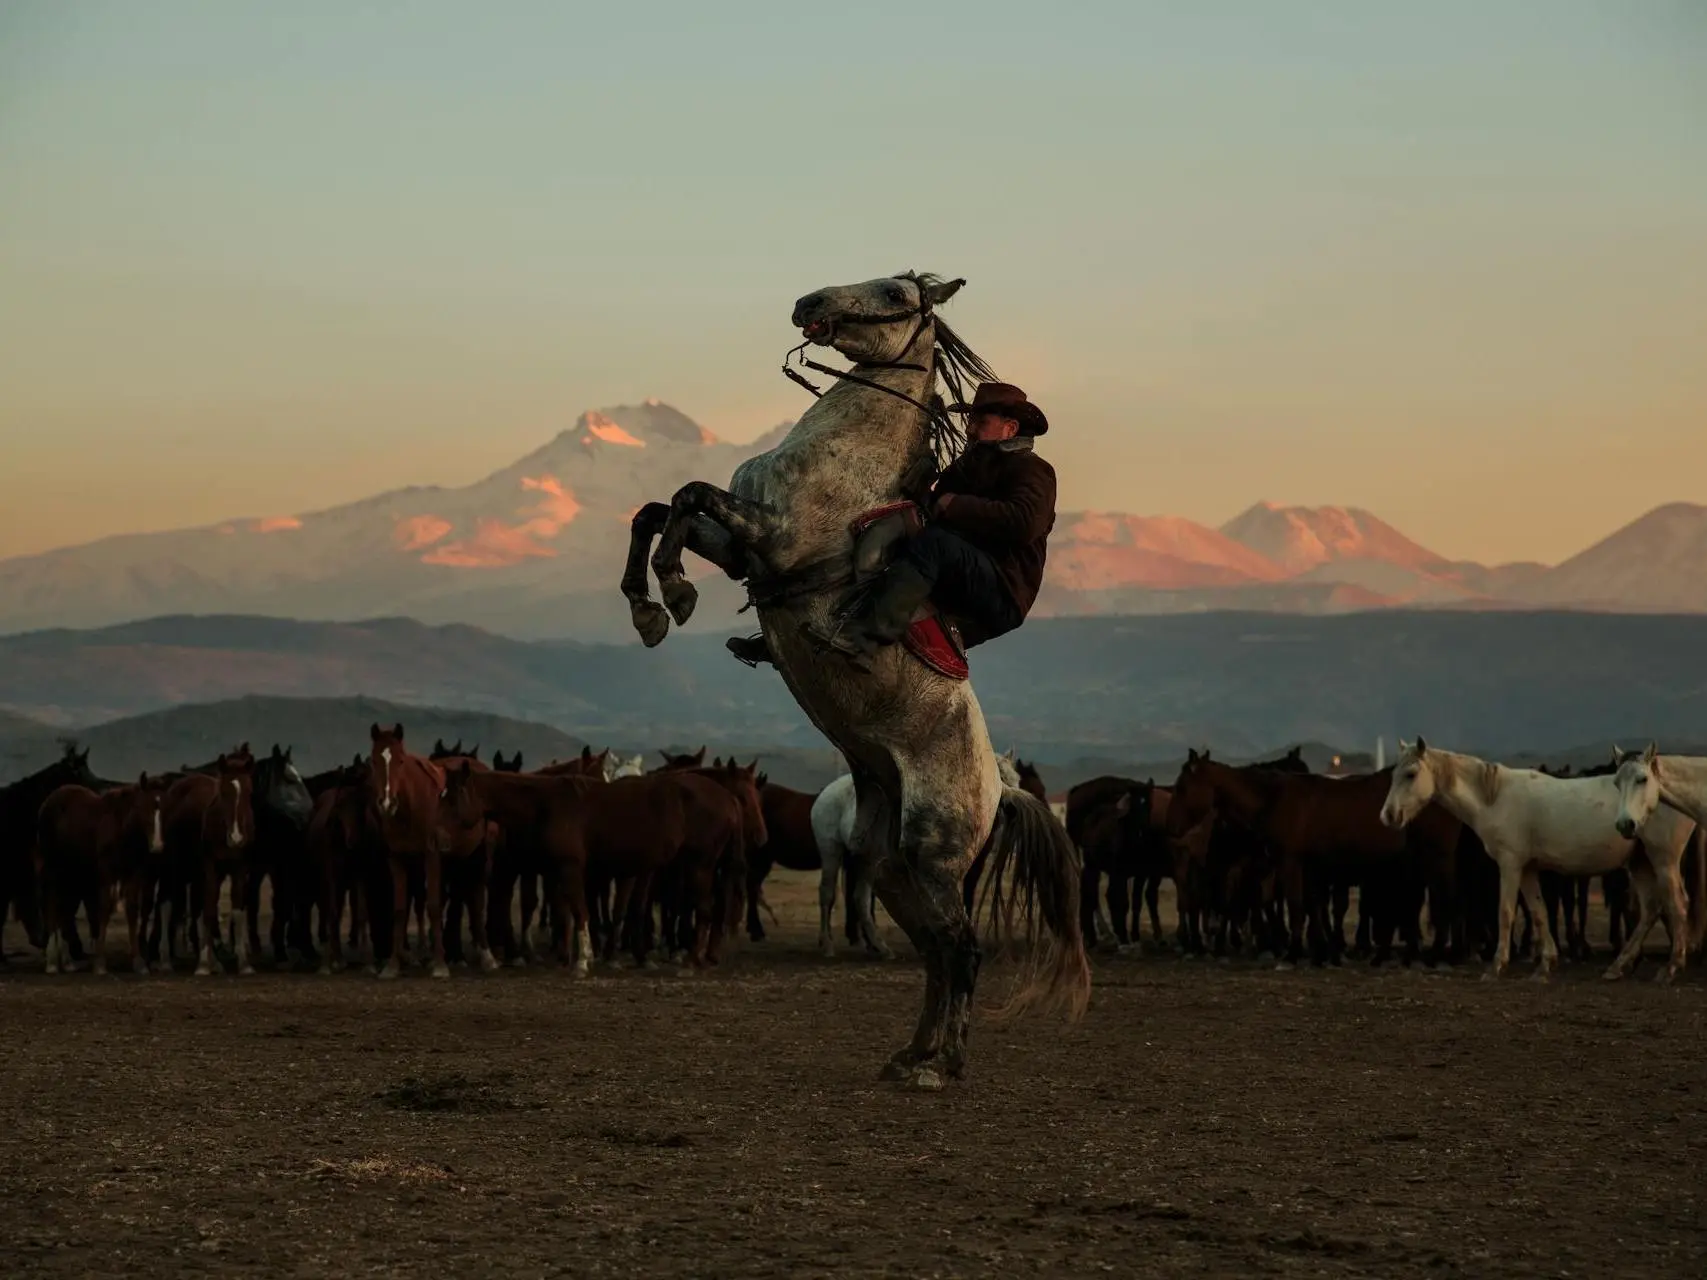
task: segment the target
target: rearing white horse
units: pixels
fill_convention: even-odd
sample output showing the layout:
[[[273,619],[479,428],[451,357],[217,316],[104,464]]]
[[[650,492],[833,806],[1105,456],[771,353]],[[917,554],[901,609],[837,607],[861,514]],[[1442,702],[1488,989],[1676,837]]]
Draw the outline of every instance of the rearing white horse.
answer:
[[[1548,925],[1537,872],[1543,868],[1571,875],[1599,875],[1628,864],[1638,893],[1640,922],[1605,975],[1612,980],[1628,973],[1656,919],[1656,899],[1672,939],[1670,963],[1657,977],[1668,982],[1682,970],[1688,951],[1679,865],[1695,823],[1678,812],[1660,808],[1622,835],[1614,824],[1620,809],[1619,787],[1612,777],[1560,778],[1530,770],[1513,769],[1472,756],[1431,748],[1419,737],[1414,744],[1403,744],[1380,820],[1396,828],[1413,821],[1432,800],[1473,828],[1500,869],[1499,937],[1491,977],[1498,976],[1508,964],[1517,897],[1520,886],[1542,946],[1535,977],[1545,979],[1557,962],[1557,947]],[[1638,837],[1646,857],[1632,857]]]
[[[976,856],[989,849],[982,885],[982,941],[1003,946],[1016,931],[1032,943],[1030,969],[1015,1002],[1049,996],[1076,1016],[1089,1000],[1090,975],[1078,926],[1076,852],[1045,803],[1000,782],[982,713],[969,683],[938,674],[898,644],[886,648],[864,674],[824,652],[801,632],[807,624],[830,630],[862,568],[855,552],[855,522],[905,500],[919,502],[956,436],[936,389],[940,376],[960,400],[961,378],[991,380],[994,374],[935,314],[964,282],[911,272],[815,291],[797,300],[791,318],[807,342],[832,348],[854,363],[843,373],[811,364],[836,380],[774,449],[742,463],[726,491],[698,481],[636,513],[622,586],[638,633],[651,646],[693,614],[698,594],[683,574],[682,551],[691,550],[747,584],[771,657],[798,703],[850,764],[877,893],[924,958],[927,985],[913,1041],[892,1056],[883,1074],[928,1090],[965,1071],[967,1035],[982,951],[961,885]],[[649,598],[648,551],[657,537],[649,566],[656,573],[664,607]]]

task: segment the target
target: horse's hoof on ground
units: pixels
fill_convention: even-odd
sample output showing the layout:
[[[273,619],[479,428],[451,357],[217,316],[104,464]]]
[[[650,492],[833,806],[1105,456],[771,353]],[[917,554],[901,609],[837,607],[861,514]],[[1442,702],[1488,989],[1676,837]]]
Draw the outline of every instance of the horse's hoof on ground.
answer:
[[[1669,967],[1659,970],[1655,975],[1654,980],[1657,984],[1668,985],[1672,983],[1677,976],[1677,972]]]
[[[246,963],[238,969],[239,976],[254,976],[256,971],[252,965]]]
[[[442,962],[434,964],[431,969],[431,977],[434,979],[449,979],[451,975],[449,966]]]
[[[649,957],[642,963],[638,966],[642,971],[649,972],[655,972],[659,971],[661,967],[657,961]]]
[[[133,963],[131,967],[133,974],[140,976],[145,976],[149,974],[150,970],[146,961],[138,961]]]
[[[377,974],[378,979],[384,981],[393,981],[398,979],[400,975],[400,968],[396,962],[389,962]]]
[[[911,1063],[902,1059],[891,1059],[880,1071],[879,1080],[886,1082],[900,1082],[908,1080],[911,1076],[915,1068]]]
[[[655,601],[647,601],[631,605],[631,619],[634,627],[646,647],[655,647],[665,639],[670,627],[670,618],[665,609]]]
[[[685,625],[692,617],[697,606],[698,592],[691,582],[683,578],[659,582],[660,593],[665,606],[677,625]]]
[[[572,977],[578,980],[590,979],[591,975],[590,969],[584,961],[576,964],[572,971]]]
[[[170,975],[175,972],[172,964],[168,962],[157,962],[152,967],[152,971],[157,974],[164,975]]]
[[[881,961],[887,961],[893,958],[892,952],[885,946],[871,946],[867,945],[864,953],[867,959]]]
[[[1274,972],[1290,972],[1294,970],[1295,966],[1292,962],[1285,960],[1281,960],[1275,963],[1274,968]]]
[[[1624,972],[1615,966],[1608,969],[1603,973],[1602,978],[1605,981],[1620,981],[1624,976]]]
[[[484,972],[492,972],[497,970],[501,967],[495,956],[489,951],[483,951],[479,958],[479,967]]]
[[[818,950],[821,958],[827,960],[834,960],[837,954],[835,946],[833,945],[820,946]]]
[[[937,1068],[929,1064],[921,1064],[913,1070],[906,1080],[908,1087],[915,1090],[930,1092],[941,1091],[944,1087],[944,1078]]]
[[[322,964],[317,971],[318,975],[324,977],[332,977],[333,971],[330,965]]]
[[[1553,975],[1553,971],[1549,968],[1543,967],[1539,967],[1531,974],[1531,981],[1541,984],[1545,984],[1549,982]]]
[[[528,966],[528,960],[526,956],[518,954],[510,959],[509,963],[512,968],[523,969]]]

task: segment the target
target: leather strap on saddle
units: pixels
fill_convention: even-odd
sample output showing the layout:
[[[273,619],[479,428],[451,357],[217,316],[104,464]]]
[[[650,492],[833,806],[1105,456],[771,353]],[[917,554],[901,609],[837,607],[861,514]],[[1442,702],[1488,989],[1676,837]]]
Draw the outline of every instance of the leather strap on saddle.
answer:
[[[905,499],[861,514],[849,524],[855,540],[854,571],[856,583],[865,583],[884,571],[909,540],[923,531],[924,523],[917,504]],[[907,650],[931,669],[948,678],[959,681],[969,678],[969,664],[957,626],[928,601],[914,616],[902,641]]]

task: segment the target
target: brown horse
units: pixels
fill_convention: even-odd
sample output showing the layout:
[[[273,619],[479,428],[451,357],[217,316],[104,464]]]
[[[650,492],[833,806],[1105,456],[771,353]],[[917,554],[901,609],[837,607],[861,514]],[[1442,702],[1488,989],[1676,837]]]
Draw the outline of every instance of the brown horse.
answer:
[[[39,900],[34,867],[37,816],[46,798],[61,785],[79,785],[99,792],[108,785],[97,779],[88,766],[88,748],[79,751],[75,742],[65,742],[60,758],[41,770],[0,789],[0,928],[4,927],[9,905],[14,909],[33,946],[46,946],[39,914]],[[65,939],[75,956],[81,957],[82,949],[73,924],[68,927]],[[4,964],[4,950],[0,947],[0,964]]]
[[[352,935],[358,935],[365,925],[366,873],[382,855],[376,816],[368,802],[366,762],[358,756],[353,764],[307,781],[315,800],[306,840],[310,876],[317,889],[323,945],[319,972],[326,975],[344,969],[342,922],[345,896],[352,898]]]
[[[789,870],[810,872],[822,870],[822,856],[812,828],[811,815],[816,796],[771,782],[761,773],[755,780],[762,806],[767,839],[761,848],[747,850],[746,905],[746,925],[751,941],[764,941],[765,933],[759,911],[764,883],[773,867],[780,865]]]
[[[80,902],[84,905],[92,937],[92,970],[99,975],[107,972],[107,935],[114,908],[114,887],[122,882],[132,971],[148,972],[142,943],[143,927],[142,896],[144,879],[165,848],[162,808],[168,785],[165,779],[144,774],[136,785],[113,788],[101,794],[80,785],[64,785],[48,796],[37,817],[36,859],[46,937],[46,971],[51,974],[69,966],[70,953],[65,934]]]
[[[1034,763],[1015,758],[1014,764],[1021,788],[1043,802],[1048,803],[1047,791],[1040,773]]]
[[[721,800],[699,789],[694,793],[694,835],[657,880],[666,947],[673,952],[688,952],[696,965],[717,964],[723,934],[739,917],[746,886],[749,852],[766,849],[770,838],[764,800],[757,783],[757,760],[747,767],[718,760],[709,767],[678,769],[669,767],[660,772],[712,782],[726,794]],[[650,918],[649,904],[643,893],[636,906]]]
[[[378,977],[389,980],[399,977],[407,927],[411,870],[419,866],[424,872],[426,908],[434,978],[449,978],[449,969],[444,956],[442,871],[443,844],[439,824],[440,798],[445,788],[445,770],[431,761],[408,752],[401,723],[384,730],[377,723],[370,726],[370,752],[367,785],[390,875],[390,930],[386,960]]]
[[[214,973],[214,943],[218,936],[218,904],[221,884],[230,877],[235,953],[240,974],[252,973],[245,905],[247,898],[247,849],[253,840],[252,776],[253,760],[246,745],[217,759],[213,774],[193,773],[179,777],[168,790],[163,805],[165,841],[161,898],[165,912],[160,939],[162,965],[170,967],[173,929],[172,904],[182,902],[185,886],[197,891],[190,899],[192,910],[199,895],[200,913],[198,977]]]
[[[555,761],[536,771],[541,776],[576,776],[598,778],[604,778],[610,751],[609,747],[598,753],[591,753],[590,746],[584,745],[580,756],[564,761]]]
[[[1331,956],[1327,887],[1338,879],[1357,880],[1365,887],[1360,910],[1370,912],[1386,935],[1377,939],[1377,963],[1390,951],[1391,925],[1396,922],[1405,938],[1407,963],[1414,958],[1420,945],[1419,921],[1423,888],[1428,885],[1441,903],[1455,898],[1454,874],[1462,824],[1437,806],[1402,831],[1389,828],[1379,819],[1391,782],[1391,771],[1340,779],[1259,769],[1236,769],[1191,752],[1176,784],[1171,828],[1182,835],[1213,809],[1263,836],[1274,856],[1280,890],[1285,894],[1290,926],[1288,960],[1294,963],[1303,956],[1306,914],[1314,929],[1318,963]],[[1436,927],[1433,960],[1443,956],[1449,930]]]

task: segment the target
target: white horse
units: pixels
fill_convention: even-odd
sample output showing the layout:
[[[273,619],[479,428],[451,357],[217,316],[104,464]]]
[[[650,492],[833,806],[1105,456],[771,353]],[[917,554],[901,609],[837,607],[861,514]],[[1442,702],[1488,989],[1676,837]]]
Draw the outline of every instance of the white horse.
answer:
[[[625,757],[608,757],[605,766],[606,781],[612,781],[622,778],[642,776],[645,772],[645,758],[642,753]]]
[[[1613,777],[1561,778],[1530,770],[1512,769],[1471,756],[1431,748],[1420,738],[1413,744],[1400,743],[1400,754],[1380,817],[1391,828],[1409,824],[1433,801],[1473,828],[1500,869],[1499,937],[1491,977],[1497,977],[1507,966],[1519,888],[1527,903],[1542,950],[1534,976],[1544,980],[1557,963],[1557,947],[1548,925],[1537,872],[1543,868],[1574,876],[1603,874],[1628,864],[1638,895],[1641,920],[1605,976],[1610,979],[1623,977],[1634,963],[1654,922],[1656,897],[1672,940],[1670,964],[1658,977],[1669,982],[1682,968],[1688,952],[1679,866],[1695,822],[1669,809],[1660,809],[1622,835],[1614,824],[1620,810],[1619,786]],[[1632,858],[1638,837],[1646,856]]]
[[[1659,754],[1651,742],[1643,753],[1619,753],[1614,757],[1618,767],[1615,777],[1620,803],[1615,825],[1620,834],[1628,836],[1647,825],[1657,808],[1663,805],[1693,820],[1698,825],[1687,862],[1692,876],[1687,886],[1689,927],[1688,944],[1692,951],[1707,945],[1707,844],[1702,837],[1707,834],[1707,758]]]
[[[856,826],[872,861],[875,890],[925,960],[925,992],[914,1036],[885,1066],[883,1076],[929,1090],[966,1071],[968,1034],[984,945],[1029,941],[1029,965],[1012,1005],[1047,999],[1077,1017],[1088,1003],[1091,979],[1078,922],[1077,854],[1045,803],[999,780],[983,714],[969,682],[943,676],[894,644],[863,673],[825,652],[807,634],[833,628],[863,570],[852,533],[857,521],[904,500],[925,502],[937,465],[959,444],[937,383],[964,401],[965,380],[993,380],[993,373],[936,314],[965,282],[910,272],[855,284],[818,289],[796,301],[791,319],[806,342],[830,347],[854,363],[843,372],[812,362],[807,366],[836,379],[774,449],[741,463],[726,490],[698,481],[635,513],[622,585],[636,629],[649,647],[692,616],[698,595],[683,571],[682,553],[689,549],[747,585],[772,661],[807,717],[839,748],[852,770],[860,814]],[[967,871],[986,852],[977,930],[963,897]],[[663,605],[650,598],[648,567],[656,574]]]
[[[827,959],[836,956],[832,920],[844,867],[849,873],[849,910],[853,913],[858,934],[869,956],[888,960],[893,954],[877,932],[873,908],[872,880],[868,860],[855,854],[863,845],[855,826],[858,812],[856,789],[851,773],[835,779],[820,792],[811,809],[811,825],[822,862],[819,892],[820,918],[819,950]],[[1020,782],[1012,748],[995,760],[1004,786],[1017,788]]]

